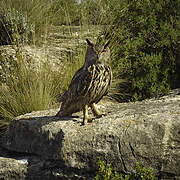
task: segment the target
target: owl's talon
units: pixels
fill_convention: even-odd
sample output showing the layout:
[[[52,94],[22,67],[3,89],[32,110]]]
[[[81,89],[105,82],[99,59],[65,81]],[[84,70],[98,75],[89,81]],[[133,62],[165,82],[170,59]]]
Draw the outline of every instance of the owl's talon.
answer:
[[[82,125],[88,124],[86,123],[89,121],[88,110],[88,105],[85,105],[84,109],[83,110],[83,120]]]
[[[101,118],[104,114],[99,111],[96,106],[94,102],[91,106],[92,111],[95,117],[97,118]]]
[[[85,125],[89,123],[92,123],[93,119],[94,118],[89,118],[87,119],[83,119],[82,125]]]
[[[100,118],[104,115],[102,114],[96,114],[95,116],[96,118]]]
[[[85,124],[84,120],[81,124],[81,126],[84,126]]]
[[[89,118],[87,122],[88,123],[92,123],[93,119],[94,118]]]

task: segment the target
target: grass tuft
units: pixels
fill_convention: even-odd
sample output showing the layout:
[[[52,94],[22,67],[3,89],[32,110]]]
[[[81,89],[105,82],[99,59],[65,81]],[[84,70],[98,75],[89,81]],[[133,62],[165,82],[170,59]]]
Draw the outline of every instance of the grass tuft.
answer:
[[[7,77],[6,78],[6,83],[1,85],[0,92],[1,97],[0,98],[1,99],[0,106],[0,112],[2,117],[6,119],[10,119],[10,120],[17,116],[21,114],[24,114],[32,111],[45,109],[49,107],[52,103],[53,99],[52,97],[53,93],[52,88],[53,90],[53,85],[51,82],[52,79],[51,74],[48,74],[48,71],[45,71],[46,69],[45,65],[42,64],[39,69],[40,70],[34,70],[26,67],[22,55],[17,53],[16,55],[17,57],[17,66],[15,70],[14,68],[14,72],[9,72]]]
[[[113,169],[112,165],[110,164],[104,163],[106,162],[101,159],[102,158],[98,158],[97,165],[98,166],[98,170],[94,179],[95,180],[155,180],[159,179],[155,176],[154,170],[151,168],[144,167],[141,163],[136,163],[135,172],[131,174],[120,173],[114,170]]]

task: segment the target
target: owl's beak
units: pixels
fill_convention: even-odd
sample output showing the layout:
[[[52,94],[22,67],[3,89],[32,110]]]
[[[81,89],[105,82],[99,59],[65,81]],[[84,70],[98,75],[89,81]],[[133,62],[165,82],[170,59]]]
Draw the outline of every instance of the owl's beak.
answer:
[[[102,50],[99,54],[99,60],[101,61],[104,56],[105,52],[105,50]]]

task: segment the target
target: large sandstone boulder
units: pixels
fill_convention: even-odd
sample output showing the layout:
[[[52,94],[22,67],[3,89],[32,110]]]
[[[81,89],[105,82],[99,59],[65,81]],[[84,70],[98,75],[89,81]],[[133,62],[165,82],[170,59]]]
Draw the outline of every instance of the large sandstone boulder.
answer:
[[[57,176],[63,172],[67,174],[71,173],[71,178],[77,179],[80,178],[91,179],[91,175],[95,172],[97,157],[101,156],[117,170],[127,172],[133,172],[136,162],[141,162],[144,166],[154,168],[156,173],[160,179],[166,178],[169,179],[176,179],[180,178],[180,90],[176,90],[171,94],[158,99],[153,99],[132,103],[105,103],[98,106],[100,110],[107,114],[102,118],[93,120],[93,122],[81,127],[82,113],[77,113],[74,117],[61,119],[54,116],[59,109],[53,110],[34,112],[19,117],[10,123],[9,127],[2,141],[2,147],[11,152],[27,153],[28,157],[34,156],[40,159],[36,160],[39,164],[44,163],[43,168],[45,166],[48,173],[55,174],[59,179],[63,176]],[[42,169],[36,164],[37,169]]]

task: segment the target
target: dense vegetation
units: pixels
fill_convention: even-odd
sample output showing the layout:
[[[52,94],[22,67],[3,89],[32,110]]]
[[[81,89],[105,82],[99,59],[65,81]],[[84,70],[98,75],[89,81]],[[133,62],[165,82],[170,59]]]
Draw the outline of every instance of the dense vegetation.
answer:
[[[111,17],[109,19],[111,22],[111,26],[104,31],[106,38],[112,39],[113,63],[114,74],[116,78],[125,78],[129,83],[129,88],[128,92],[131,94],[130,99],[133,100],[139,100],[165,94],[172,88],[180,86],[179,81],[180,77],[179,54],[180,45],[179,41],[180,33],[180,0],[171,1],[169,0],[151,1],[147,0],[141,1],[132,1],[122,0],[118,3],[116,0],[112,0],[110,8]],[[118,5],[113,6],[115,1]]]

